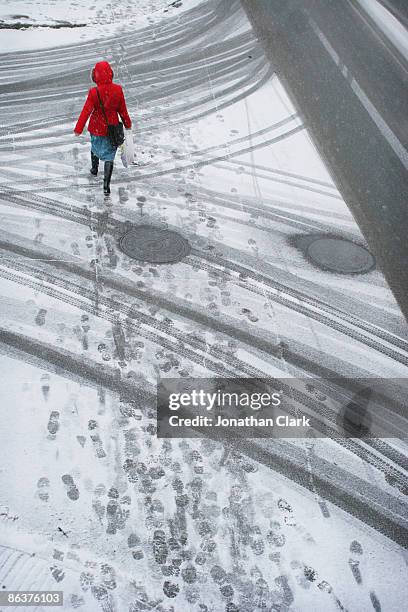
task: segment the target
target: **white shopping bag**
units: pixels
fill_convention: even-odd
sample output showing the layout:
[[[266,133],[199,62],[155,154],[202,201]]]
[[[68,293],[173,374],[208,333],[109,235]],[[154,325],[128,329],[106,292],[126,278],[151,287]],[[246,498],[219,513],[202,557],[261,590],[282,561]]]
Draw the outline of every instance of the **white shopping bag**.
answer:
[[[129,130],[125,130],[125,140],[121,147],[121,159],[124,166],[127,167],[134,163],[134,146],[132,129],[127,129]]]

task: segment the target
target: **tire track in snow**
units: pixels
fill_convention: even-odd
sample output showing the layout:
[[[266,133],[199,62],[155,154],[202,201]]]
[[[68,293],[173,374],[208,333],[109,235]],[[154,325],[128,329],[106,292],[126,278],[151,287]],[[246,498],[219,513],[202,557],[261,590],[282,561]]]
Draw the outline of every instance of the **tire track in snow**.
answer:
[[[267,291],[267,297],[289,308],[323,323],[355,339],[401,363],[408,365],[408,342],[377,327],[366,323],[360,319],[313,298],[299,291],[284,285],[259,272],[251,270],[245,266],[216,255],[211,255],[193,248],[193,253],[183,261],[194,268],[210,272],[216,275],[225,275],[224,269],[237,274],[238,278],[227,278],[241,287],[246,288],[246,283],[241,281],[239,277],[244,278],[249,278],[262,288],[249,287],[248,290],[259,295],[264,295],[263,287],[269,287],[274,291]],[[12,203],[35,209],[88,227],[93,221],[98,227],[98,218],[104,224],[103,217],[98,215],[92,217],[92,212],[84,206],[80,208],[50,200],[43,197],[30,195],[30,200],[35,200],[36,204],[25,199],[25,192],[20,192],[19,196],[7,195],[8,200]],[[123,222],[109,216],[105,227],[116,234],[125,232],[127,225]],[[363,331],[402,350],[402,354],[369,337],[362,335]]]
[[[2,260],[4,265],[16,270],[24,276],[0,268],[0,276],[47,294],[56,299],[70,304],[85,311],[114,323],[117,319],[117,311],[125,318],[138,321],[135,330],[139,335],[188,359],[199,365],[204,365],[220,376],[230,375],[260,378],[265,377],[265,372],[250,366],[245,362],[210,345],[203,339],[199,339],[176,328],[174,324],[170,326],[160,322],[152,316],[136,310],[133,306],[129,308],[128,301],[121,302],[114,298],[98,295],[96,306],[94,291],[55,275],[35,269],[25,263],[21,264],[14,260]],[[405,471],[407,466],[406,458],[383,441],[378,445],[376,440],[364,439],[362,443],[349,439],[343,439],[330,425],[326,425],[312,415],[311,424],[319,431],[324,432],[336,442],[392,479],[408,492],[408,476]],[[336,422],[337,414],[326,406],[317,404],[316,401],[296,389],[290,389],[290,396],[308,409],[308,414],[317,414],[327,421]],[[370,445],[400,469],[397,469],[367,449]],[[135,290],[131,297],[139,300],[140,293]],[[225,359],[234,369],[230,369],[225,366]],[[141,324],[155,331],[150,331],[140,327]],[[157,296],[153,296],[153,303],[158,304]],[[120,286],[114,286],[114,291],[121,291]],[[86,275],[91,281],[92,270]],[[191,349],[185,348],[186,343],[190,345]],[[296,408],[291,412],[296,417]],[[174,338],[170,343],[166,337]],[[27,274],[31,274],[32,278],[27,278]],[[205,353],[203,357],[197,351]],[[43,281],[52,286],[47,287]],[[165,303],[159,306],[166,308]],[[107,286],[106,278],[103,285]],[[63,291],[55,288],[60,286]],[[126,298],[130,297],[126,292]],[[196,322],[202,323],[202,319]],[[101,310],[102,305],[105,310]]]
[[[354,476],[355,495],[349,486],[349,473],[322,459],[315,458],[313,489],[319,491],[320,496],[341,508],[401,545],[407,547],[408,535],[408,527],[404,522],[404,508],[400,503],[397,512],[393,511],[394,497]],[[26,354],[29,361],[44,367],[44,363],[51,365],[52,370],[63,375],[71,375],[76,380],[86,380],[89,384],[101,385],[121,395],[122,399],[132,401],[139,397],[141,402],[154,401],[154,393],[149,394],[146,390],[125,379],[121,379],[109,372],[109,368],[100,364],[95,364],[76,355],[26,336],[0,328],[0,342],[15,351],[18,358]],[[300,449],[279,440],[274,440],[274,444],[266,447],[264,443],[246,439],[240,447],[240,453],[245,455],[290,479],[306,489],[311,490],[309,474],[306,466],[307,462]],[[358,492],[364,490],[364,496]]]

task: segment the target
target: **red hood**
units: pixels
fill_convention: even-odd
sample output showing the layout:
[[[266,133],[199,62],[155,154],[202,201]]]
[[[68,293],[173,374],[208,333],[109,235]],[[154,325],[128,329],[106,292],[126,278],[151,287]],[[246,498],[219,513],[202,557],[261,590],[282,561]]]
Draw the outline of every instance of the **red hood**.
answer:
[[[94,70],[94,79],[97,85],[108,84],[112,83],[113,77],[113,71],[110,65],[107,61],[102,61],[95,64]]]

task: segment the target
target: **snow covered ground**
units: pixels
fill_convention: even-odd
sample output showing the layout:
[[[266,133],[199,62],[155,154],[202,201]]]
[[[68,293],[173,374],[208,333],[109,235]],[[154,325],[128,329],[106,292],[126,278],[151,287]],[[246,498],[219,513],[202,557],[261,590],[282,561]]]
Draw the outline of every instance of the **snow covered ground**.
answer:
[[[155,410],[150,395],[160,377],[240,376],[323,377],[329,372],[350,377],[405,378],[407,373],[408,341],[406,325],[379,269],[355,277],[330,273],[314,267],[301,248],[303,236],[330,234],[364,244],[364,239],[282,87],[265,58],[238,3],[214,0],[166,9],[167,2],[112,3],[112,22],[100,2],[74,4],[68,16],[57,3],[26,4],[6,3],[5,14],[26,14],[39,23],[46,18],[93,22],[87,29],[57,30],[26,31],[15,31],[14,46],[25,50],[8,57],[7,41],[0,56],[1,113],[0,270],[2,425],[0,436],[0,584],[8,589],[63,589],[66,610],[241,612],[264,610],[333,612],[400,611],[408,595],[405,551],[407,479],[404,442],[312,439],[260,447],[250,441],[237,448],[206,440],[158,440],[155,434]],[[110,200],[104,199],[100,180],[89,177],[89,136],[76,140],[71,132],[88,90],[90,67],[100,58],[108,58],[124,88],[134,127],[137,165],[126,169],[116,162]],[[118,239],[130,224],[168,227],[182,233],[192,244],[192,253],[178,264],[157,266],[133,261],[118,249]],[[329,501],[330,487],[342,487],[348,477],[342,506]],[[129,390],[147,392],[143,400],[129,399]],[[396,524],[395,538],[386,536],[386,521]],[[305,384],[304,397],[315,398],[317,389]],[[295,475],[298,468],[308,474],[301,487]],[[380,508],[385,525],[370,516]]]
[[[89,0],[68,1],[54,0],[43,1],[13,0],[0,0],[0,23],[1,35],[0,50],[7,52],[26,49],[36,49],[73,44],[90,40],[103,36],[114,36],[119,37],[124,33],[145,25],[156,25],[165,17],[176,15],[197,4],[199,0],[132,0],[117,1]]]

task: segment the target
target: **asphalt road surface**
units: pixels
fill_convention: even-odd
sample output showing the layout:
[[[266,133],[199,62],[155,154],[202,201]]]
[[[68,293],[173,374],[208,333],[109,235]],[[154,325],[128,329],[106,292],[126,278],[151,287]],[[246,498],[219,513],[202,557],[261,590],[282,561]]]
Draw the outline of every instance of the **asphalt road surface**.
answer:
[[[406,67],[383,41],[379,33],[354,2],[331,2],[309,0],[301,4],[297,2],[243,2],[268,55],[292,94],[292,100],[309,125],[315,141],[331,170],[343,195],[377,259],[403,311],[407,317],[408,255],[405,231],[408,224],[408,210],[406,204],[408,181],[408,120],[406,110],[408,87]]]

